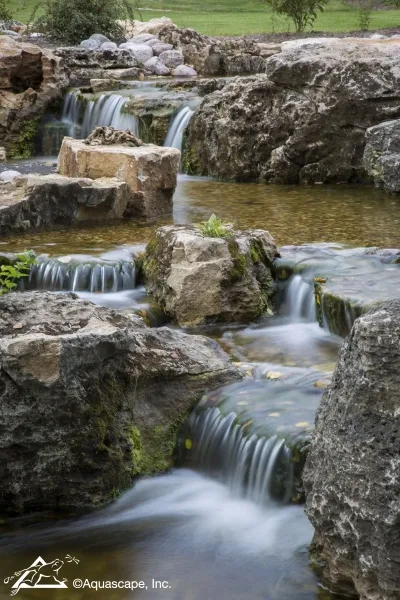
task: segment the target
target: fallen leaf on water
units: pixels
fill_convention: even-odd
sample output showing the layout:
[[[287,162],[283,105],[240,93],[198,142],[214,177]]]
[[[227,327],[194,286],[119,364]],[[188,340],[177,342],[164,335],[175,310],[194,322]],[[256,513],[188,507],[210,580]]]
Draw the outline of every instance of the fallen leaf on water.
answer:
[[[271,380],[278,379],[282,377],[282,373],[278,372],[270,371],[266,374],[266,378]]]
[[[250,403],[246,401],[240,401],[236,403],[238,404],[236,405],[241,406],[247,405]]]
[[[309,422],[303,421],[305,422],[299,422],[295,424],[295,427],[299,428],[308,427],[310,425]]]
[[[327,279],[327,278],[318,277],[314,277],[314,282],[324,284],[322,283],[326,283]]]
[[[271,417],[279,417],[280,415],[280,413],[278,412],[271,412],[273,413],[269,413],[268,416]]]

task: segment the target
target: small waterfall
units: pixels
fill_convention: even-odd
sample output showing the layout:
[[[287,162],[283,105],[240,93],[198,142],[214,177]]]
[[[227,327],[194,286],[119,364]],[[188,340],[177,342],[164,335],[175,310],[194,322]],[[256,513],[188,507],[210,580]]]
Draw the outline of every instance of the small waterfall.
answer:
[[[164,143],[164,146],[172,147],[177,149],[182,152],[183,140],[184,132],[190,121],[195,111],[188,106],[184,106],[176,115],[170,124]]]
[[[316,320],[316,306],[314,292],[314,287],[312,282],[306,280],[301,274],[296,274],[291,276],[286,285],[284,296],[285,312],[292,320],[296,322],[304,320],[312,322]]]
[[[117,94],[108,95],[104,94],[94,101],[89,101],[86,107],[83,119],[81,137],[85,138],[94,130],[96,126],[111,126],[122,131],[129,130],[136,135],[139,133],[138,120],[135,116],[123,112],[123,108],[128,100],[128,98]]]
[[[292,495],[294,483],[294,472],[291,451],[285,444],[285,440],[275,435],[268,438],[259,437],[255,434],[246,435],[244,427],[237,422],[237,415],[233,413],[224,416],[217,407],[213,407],[202,411],[193,413],[189,420],[189,425],[192,437],[192,454],[194,466],[205,472],[211,472],[222,478],[236,495],[245,497],[259,504],[265,504],[272,499],[287,503]]]
[[[95,100],[84,102],[74,93],[70,93],[65,96],[62,118],[62,122],[68,126],[69,135],[76,138],[85,138],[94,130],[96,126],[111,126],[117,129],[124,130],[128,129],[137,136],[138,134],[138,119],[134,116],[124,112],[123,109],[129,98],[118,94],[104,94]]]
[[[67,264],[58,259],[48,259],[32,267],[28,282],[24,284],[27,289],[33,289],[53,291],[65,291],[101,293],[109,293],[134,289],[135,285],[135,271],[133,263],[129,262],[109,263],[95,263]]]

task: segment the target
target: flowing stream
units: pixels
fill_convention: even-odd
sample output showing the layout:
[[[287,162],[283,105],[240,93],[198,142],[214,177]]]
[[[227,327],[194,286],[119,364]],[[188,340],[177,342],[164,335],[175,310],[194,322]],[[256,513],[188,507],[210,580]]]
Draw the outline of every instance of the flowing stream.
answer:
[[[178,451],[180,468],[161,476],[141,480],[110,507],[86,517],[61,521],[44,514],[40,525],[18,520],[1,524],[0,569],[3,580],[41,556],[49,561],[70,556],[80,561],[66,562],[63,574],[68,580],[68,590],[20,589],[18,599],[50,598],[70,600],[106,599],[231,600],[332,600],[336,597],[324,589],[308,564],[308,547],[314,534],[301,505],[290,504],[293,498],[301,499],[303,492],[293,458],[310,440],[316,408],[333,371],[342,339],[334,333],[314,294],[315,278],[337,278],[352,282],[362,276],[359,288],[367,297],[378,280],[384,297],[398,267],[392,264],[394,251],[375,255],[372,246],[394,248],[399,245],[399,201],[371,188],[359,186],[268,186],[226,183],[181,175],[174,199],[174,223],[199,223],[214,213],[239,227],[267,228],[280,244],[282,257],[278,261],[277,315],[254,323],[205,328],[204,334],[214,337],[246,373],[245,380],[206,395],[191,414],[180,435]],[[39,262],[23,285],[25,289],[40,289],[60,293],[71,291],[98,304],[147,317],[152,325],[163,323],[163,316],[138,283],[134,260],[159,224],[129,222],[102,228],[28,234],[0,242],[0,250],[19,251],[32,247],[39,256]],[[96,125],[110,125],[140,133],[140,121],[124,109],[135,93],[158,98],[156,86],[140,86],[126,92],[106,93],[90,99],[67,94],[59,126],[71,136],[85,138]],[[184,132],[193,113],[192,99],[184,99],[172,115],[164,144],[182,149]],[[71,581],[76,580],[143,581],[145,588],[128,589],[73,589]],[[23,172],[54,170],[54,158],[7,164]],[[345,304],[347,328],[351,327],[360,307]],[[10,592],[0,587],[0,599],[8,597]],[[167,583],[160,589],[154,581]]]

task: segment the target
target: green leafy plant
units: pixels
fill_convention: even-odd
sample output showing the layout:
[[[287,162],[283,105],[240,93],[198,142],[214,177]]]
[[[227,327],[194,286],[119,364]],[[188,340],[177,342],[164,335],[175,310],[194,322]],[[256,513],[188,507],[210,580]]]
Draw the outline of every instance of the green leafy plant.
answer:
[[[201,223],[200,230],[204,237],[208,237],[227,238],[232,237],[232,232],[228,223],[223,222],[221,219],[217,218],[215,214],[212,214],[208,220]]]
[[[358,10],[357,16],[359,29],[362,31],[367,31],[370,25],[372,13],[372,4],[368,2],[368,4],[360,6]]]
[[[112,39],[123,39],[123,28],[118,24],[117,20],[133,20],[135,15],[135,3],[128,0],[67,0],[43,0],[37,4],[32,13],[30,21],[34,21],[34,25],[44,31],[57,40],[73,44],[77,44],[95,33],[102,34]],[[44,14],[35,20],[35,16],[39,8],[43,9]]]
[[[329,0],[265,0],[270,6],[273,12],[277,14],[288,18],[294,23],[296,32],[303,32],[308,26],[312,26],[317,16],[318,11],[323,12],[324,8],[328,1]]]
[[[22,278],[29,276],[29,273],[32,266],[37,263],[35,253],[31,250],[17,255],[15,263],[6,265],[4,264],[0,266],[0,296],[11,291],[17,287],[17,282]]]
[[[12,15],[7,6],[7,0],[0,0],[0,21],[11,21],[12,19]]]

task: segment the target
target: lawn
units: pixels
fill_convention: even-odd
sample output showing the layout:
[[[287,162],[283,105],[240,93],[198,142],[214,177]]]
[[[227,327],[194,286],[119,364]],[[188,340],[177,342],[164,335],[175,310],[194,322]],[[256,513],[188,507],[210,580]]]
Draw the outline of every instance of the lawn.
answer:
[[[145,20],[164,15],[170,17],[179,27],[190,27],[208,35],[234,35],[293,31],[293,25],[284,19],[278,17],[272,13],[264,2],[253,0],[204,0],[200,3],[196,0],[140,0],[140,4],[146,7],[141,10],[141,17]],[[330,0],[324,13],[320,14],[315,22],[314,29],[318,31],[337,32],[359,30],[357,11],[347,6],[340,0]],[[370,26],[371,30],[389,27],[400,27],[400,10],[377,10],[372,13]],[[34,7],[38,4],[38,0],[8,0],[8,5],[16,18],[24,22],[28,20]]]

